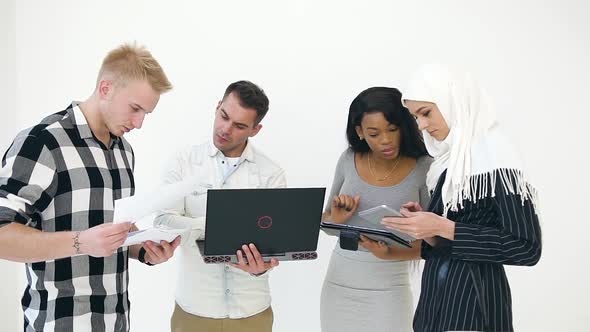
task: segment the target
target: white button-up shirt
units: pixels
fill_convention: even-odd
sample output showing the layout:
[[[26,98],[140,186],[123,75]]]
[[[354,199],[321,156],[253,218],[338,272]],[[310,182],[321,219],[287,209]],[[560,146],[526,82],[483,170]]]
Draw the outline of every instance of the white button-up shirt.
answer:
[[[268,279],[268,273],[257,277],[226,264],[205,264],[194,240],[204,240],[207,189],[268,188],[286,188],[285,171],[263,154],[257,151],[249,141],[240,158],[233,164],[228,166],[228,162],[236,161],[226,158],[211,142],[190,147],[179,153],[173,162],[173,166],[165,173],[165,184],[177,182],[189,177],[198,176],[200,180],[197,189],[171,210],[164,212],[155,219],[155,225],[164,225],[172,227],[191,229],[190,234],[183,235],[182,244],[176,254],[179,265],[178,281],[175,295],[177,304],[186,312],[203,317],[216,318],[230,318],[234,319],[249,317],[263,311],[269,307],[271,302]]]

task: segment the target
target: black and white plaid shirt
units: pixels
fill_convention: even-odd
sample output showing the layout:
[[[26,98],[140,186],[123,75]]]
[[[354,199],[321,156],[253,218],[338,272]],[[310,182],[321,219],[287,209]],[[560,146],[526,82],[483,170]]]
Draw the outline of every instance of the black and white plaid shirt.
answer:
[[[134,191],[134,180],[133,176],[134,158],[132,148],[124,138],[113,137],[108,148],[93,135],[78,105],[74,103],[65,110],[46,117],[38,125],[20,132],[3,158],[0,174],[0,226],[15,221],[45,232],[70,231],[81,231],[103,223],[112,222],[114,200],[132,195]],[[129,331],[128,268],[128,252],[126,247],[120,249],[110,257],[98,258],[83,255],[43,262],[25,264],[28,282],[22,299],[26,331]]]

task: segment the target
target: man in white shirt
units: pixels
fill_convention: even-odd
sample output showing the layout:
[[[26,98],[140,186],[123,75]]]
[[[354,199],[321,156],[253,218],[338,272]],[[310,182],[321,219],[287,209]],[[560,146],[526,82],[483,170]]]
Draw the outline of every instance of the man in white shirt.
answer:
[[[267,113],[269,102],[263,91],[250,81],[238,81],[228,86],[222,99],[216,107],[212,141],[190,147],[178,154],[165,175],[164,183],[173,183],[197,175],[200,179],[198,188],[170,211],[164,212],[155,219],[155,224],[192,229],[189,236],[184,236],[178,253],[179,271],[176,293],[176,305],[171,321],[172,332],[192,331],[257,332],[272,331],[273,318],[267,270],[279,264],[275,258],[265,263],[253,244],[241,247],[248,261],[241,260],[242,254],[238,251],[239,264],[205,264],[194,241],[204,239],[207,190],[213,188],[235,189],[240,188],[286,188],[286,182],[284,170],[255,148],[248,139],[255,136],[263,126],[259,123]]]

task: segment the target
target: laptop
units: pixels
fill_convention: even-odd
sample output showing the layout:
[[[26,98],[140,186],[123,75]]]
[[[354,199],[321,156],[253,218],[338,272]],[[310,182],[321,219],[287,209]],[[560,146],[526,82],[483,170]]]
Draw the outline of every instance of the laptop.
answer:
[[[325,193],[325,188],[271,188],[267,189],[209,189],[207,193],[207,202],[205,236],[205,241],[196,241],[205,263],[238,263],[236,252],[245,244],[253,243],[266,261],[275,258],[279,260],[309,260],[317,258],[317,246]]]

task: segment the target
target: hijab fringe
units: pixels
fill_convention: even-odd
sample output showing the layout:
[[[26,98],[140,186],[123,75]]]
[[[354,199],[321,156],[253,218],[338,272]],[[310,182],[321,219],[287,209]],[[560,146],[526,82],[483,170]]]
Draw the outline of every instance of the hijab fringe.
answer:
[[[454,194],[450,201],[445,204],[444,209],[444,217],[449,210],[456,212],[459,208],[463,209],[465,200],[474,203],[480,200],[489,197],[495,197],[496,193],[495,191],[498,178],[505,193],[509,195],[516,195],[520,196],[522,205],[529,199],[532,203],[536,214],[540,215],[539,211],[538,192],[530,183],[521,170],[505,168],[501,168],[484,173],[463,177],[462,182],[454,186],[453,191]]]

